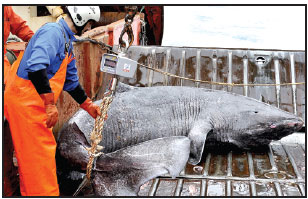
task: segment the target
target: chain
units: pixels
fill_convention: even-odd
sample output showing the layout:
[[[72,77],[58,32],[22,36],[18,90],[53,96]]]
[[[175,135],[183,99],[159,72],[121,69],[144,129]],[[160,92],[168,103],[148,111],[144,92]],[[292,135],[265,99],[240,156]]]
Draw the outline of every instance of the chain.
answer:
[[[139,36],[139,42],[141,46],[146,46],[147,44],[148,38],[147,40],[146,31],[146,22],[143,20],[141,20],[141,28]]]
[[[102,132],[104,123],[107,118],[107,112],[113,99],[113,96],[107,96],[103,98],[103,100],[100,105],[101,115],[102,116],[98,116],[95,121],[95,125],[91,133],[90,137],[91,143],[91,147],[87,149],[90,156],[89,159],[87,166],[86,177],[87,175],[88,180],[90,180],[93,164],[95,158],[103,154],[102,152],[99,152],[104,148],[98,144],[102,141]]]
[[[81,38],[76,40],[75,42],[78,43],[86,42],[90,42],[97,45],[103,50],[107,50],[108,52],[112,52],[112,46],[106,44],[102,42],[97,40],[90,37],[86,37],[88,38]]]

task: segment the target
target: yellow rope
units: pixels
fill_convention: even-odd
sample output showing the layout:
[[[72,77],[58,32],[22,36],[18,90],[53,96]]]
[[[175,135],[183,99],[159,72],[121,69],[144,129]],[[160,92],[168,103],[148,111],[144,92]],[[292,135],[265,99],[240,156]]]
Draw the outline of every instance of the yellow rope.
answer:
[[[158,69],[153,68],[149,66],[148,66],[138,63],[141,66],[154,71],[168,76],[185,80],[187,80],[195,82],[205,83],[213,85],[217,85],[234,86],[281,86],[294,85],[298,85],[305,84],[305,82],[291,83],[273,84],[246,84],[228,83],[217,82],[201,80],[197,80],[185,77],[180,76],[170,73],[162,71]]]
[[[100,152],[103,148],[103,147],[99,145],[102,139],[102,132],[105,119],[106,121],[107,112],[111,103],[113,99],[112,96],[107,96],[109,97],[104,97],[103,100],[100,105],[101,112],[101,116],[98,116],[95,121],[95,125],[91,133],[90,137],[91,143],[91,147],[87,149],[90,156],[89,159],[87,166],[86,177],[87,175],[88,180],[90,180],[92,168],[93,166],[93,162],[95,158],[96,157],[104,153]]]

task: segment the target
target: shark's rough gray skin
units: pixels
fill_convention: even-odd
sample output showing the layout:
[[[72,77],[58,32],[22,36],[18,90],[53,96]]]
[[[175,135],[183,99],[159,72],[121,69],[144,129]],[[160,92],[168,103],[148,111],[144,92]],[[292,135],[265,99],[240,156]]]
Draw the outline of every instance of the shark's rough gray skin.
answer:
[[[189,156],[190,146],[190,141],[187,137],[181,136],[173,136],[169,137],[159,138],[147,141],[102,155],[97,159],[92,170],[92,179],[93,189],[89,193],[101,196],[136,196],[141,185],[154,178],[169,173],[172,177],[176,177],[182,171],[186,164]],[[61,132],[67,134],[73,133],[77,137],[70,137],[77,140],[68,140],[64,145],[63,143],[58,147],[66,158],[66,162],[63,157],[57,158],[57,162],[59,178],[60,189],[63,194],[72,195],[77,189],[77,187],[80,183],[86,169],[87,163],[89,159],[85,147],[89,147],[89,145],[77,126],[73,125],[65,129],[74,131]]]
[[[104,126],[103,139],[100,145],[105,147],[103,152],[107,154],[120,149],[150,140],[164,137],[181,136],[189,137],[190,143],[190,149],[189,162],[196,165],[201,159],[206,139],[214,140],[217,143],[229,143],[243,149],[249,149],[261,145],[267,145],[273,140],[277,140],[292,133],[301,128],[303,124],[303,120],[297,116],[251,98],[227,92],[207,89],[184,87],[155,87],[137,88],[128,86],[123,84],[119,84],[116,95],[112,103],[108,112],[108,118]],[[80,109],[62,130],[58,143],[58,149],[62,157],[68,160],[72,164],[81,165],[86,157],[80,158],[82,156],[87,156],[82,147],[83,143],[90,143],[89,138],[94,125],[94,120],[84,111]]]
[[[174,137],[160,138],[156,139],[140,143],[140,144],[118,150],[100,157],[97,161],[93,180],[94,190],[97,195],[112,195],[123,196],[136,195],[138,192],[141,185],[158,176],[169,173],[172,177],[176,177],[182,170],[186,164],[189,154],[190,141],[187,137],[179,136],[172,136]]]

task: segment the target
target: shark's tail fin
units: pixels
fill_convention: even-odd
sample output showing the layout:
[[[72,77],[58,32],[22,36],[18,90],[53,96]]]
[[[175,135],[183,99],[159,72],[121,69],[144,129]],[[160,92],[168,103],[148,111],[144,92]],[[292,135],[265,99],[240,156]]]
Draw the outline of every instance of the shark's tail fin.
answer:
[[[188,159],[190,148],[190,140],[186,137],[176,136],[174,137],[159,138],[157,139],[148,141],[101,156],[97,161],[95,170],[93,174],[94,176],[93,182],[95,194],[103,196],[128,196],[137,195],[138,192],[141,185],[154,178],[168,173],[174,177],[178,175],[185,166]]]

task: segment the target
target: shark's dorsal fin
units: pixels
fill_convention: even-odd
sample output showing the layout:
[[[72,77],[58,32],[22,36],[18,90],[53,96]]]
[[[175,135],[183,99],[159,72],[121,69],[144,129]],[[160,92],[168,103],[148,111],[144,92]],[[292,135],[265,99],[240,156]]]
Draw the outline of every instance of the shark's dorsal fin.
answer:
[[[116,89],[116,93],[121,93],[129,91],[134,89],[138,89],[138,87],[131,86],[127,84],[120,82],[118,82]]]

